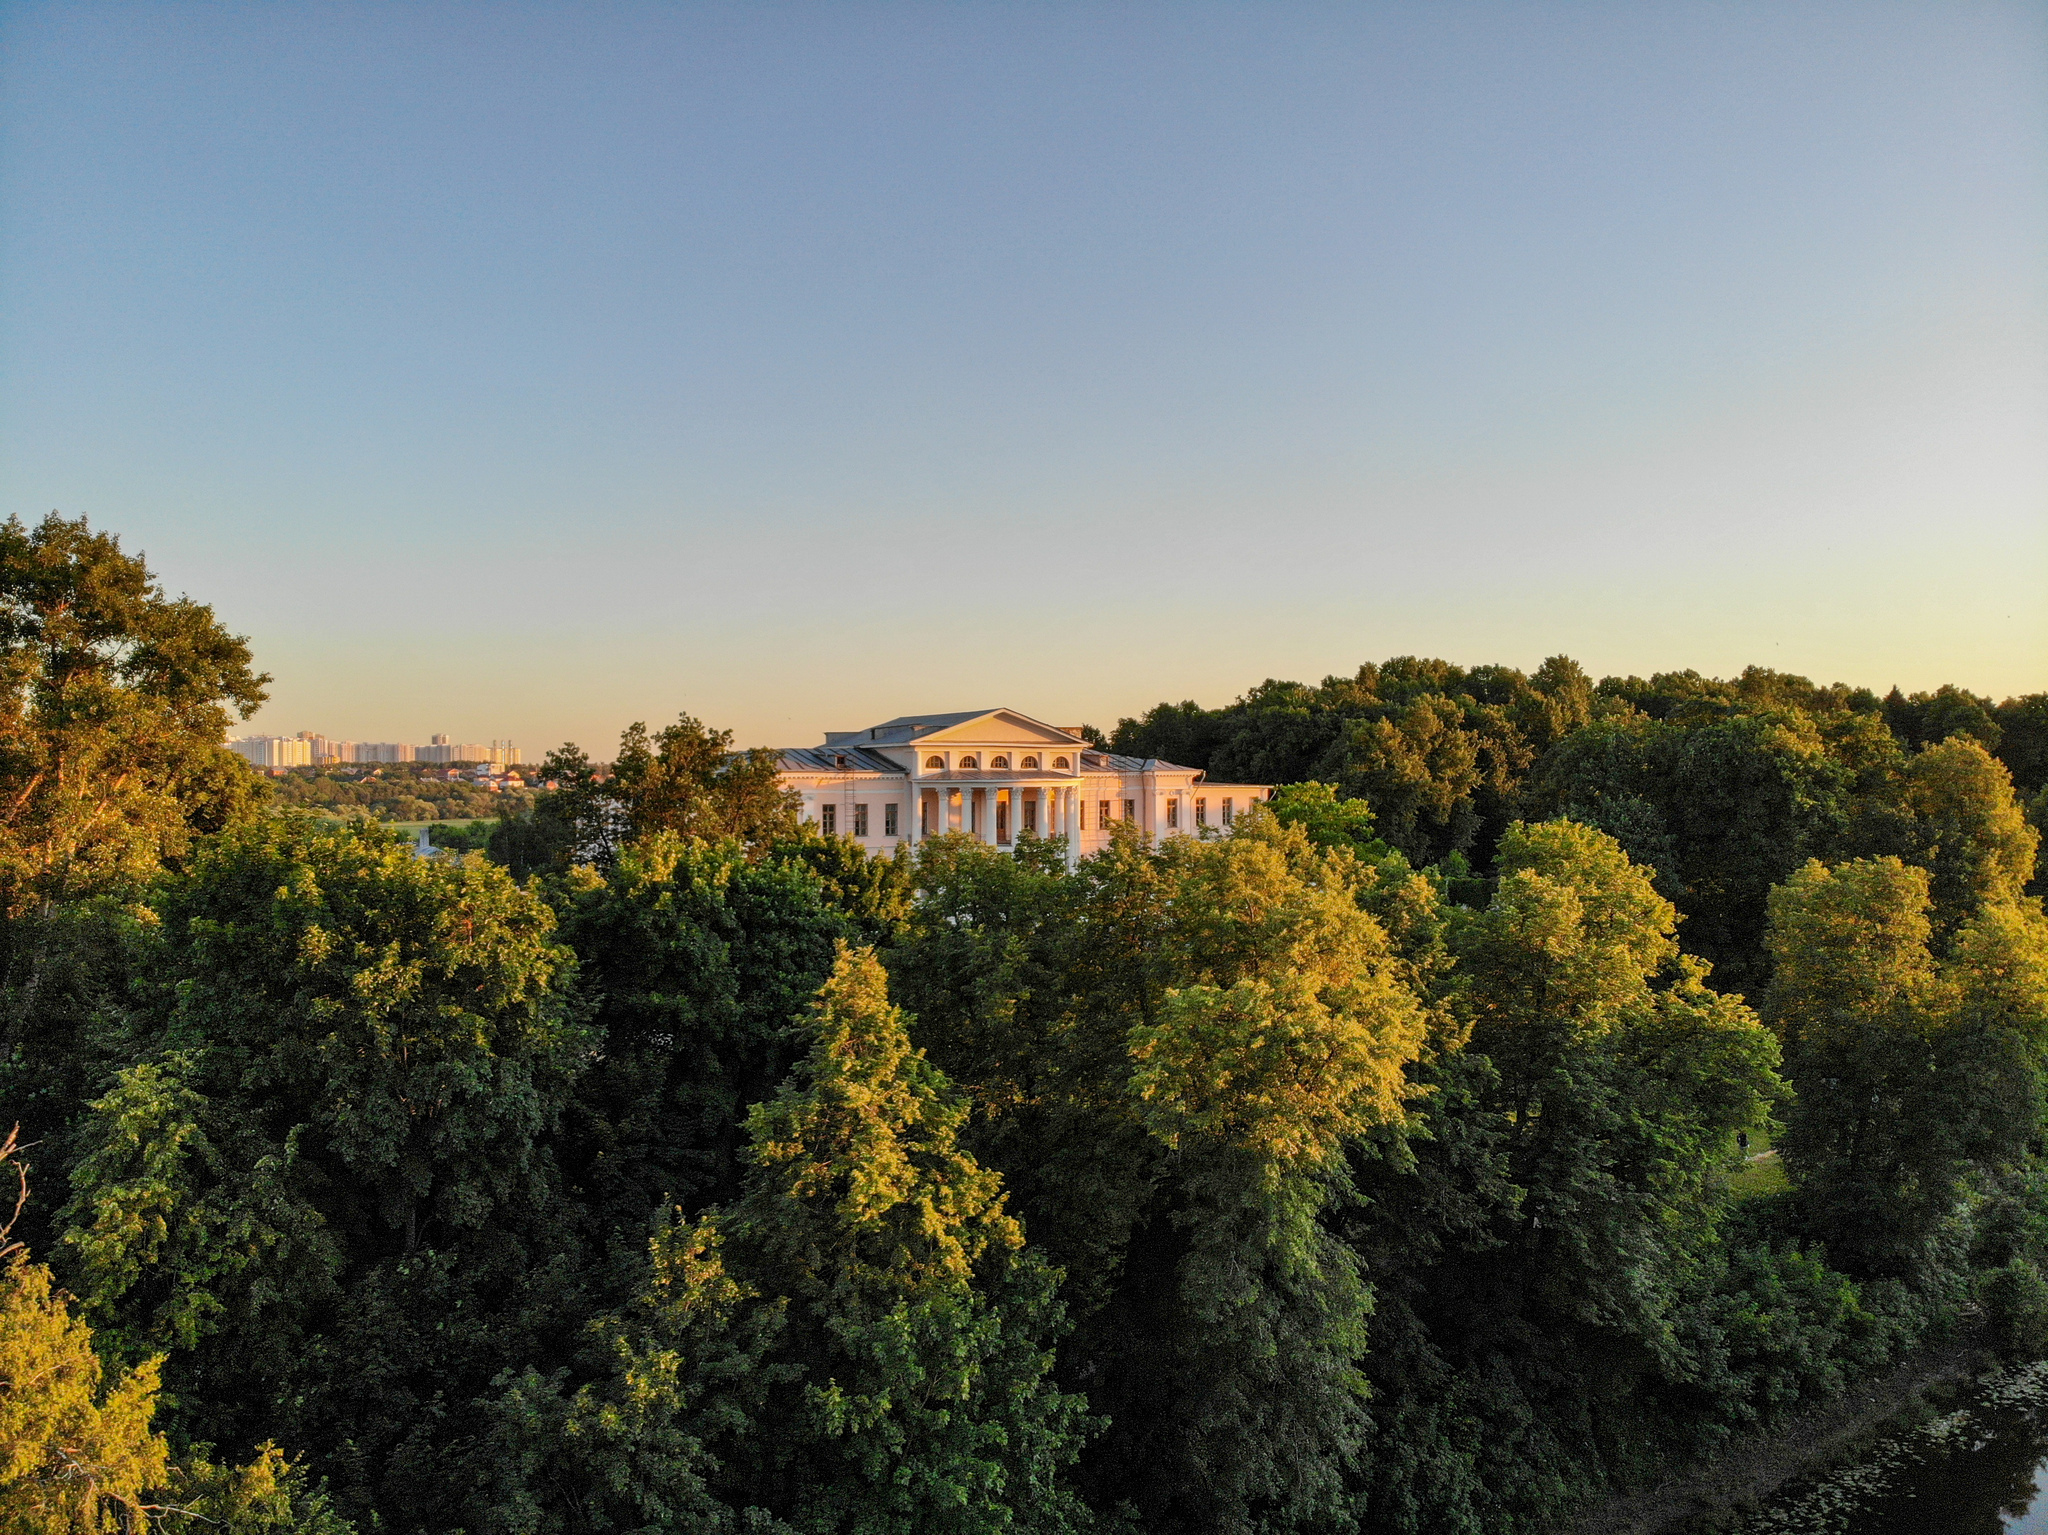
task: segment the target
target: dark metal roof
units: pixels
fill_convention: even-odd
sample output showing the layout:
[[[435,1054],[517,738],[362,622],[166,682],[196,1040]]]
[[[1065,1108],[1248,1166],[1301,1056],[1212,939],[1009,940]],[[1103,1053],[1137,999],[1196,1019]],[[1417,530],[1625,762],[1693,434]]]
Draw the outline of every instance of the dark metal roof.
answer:
[[[991,708],[967,711],[900,716],[870,728],[866,734],[871,742],[888,742],[896,744],[919,740],[927,735],[1000,713],[1008,713],[1036,724],[1044,724],[1016,710],[1005,708]],[[1053,730],[1072,736],[1060,726],[1047,726]]]
[[[958,712],[901,716],[884,722],[872,728],[876,731],[901,731],[911,736],[954,726],[998,712],[997,708]]]
[[[881,754],[850,746],[782,749],[779,753],[780,765],[783,771],[806,772],[828,772],[839,771],[869,773],[905,774],[906,768]]]
[[[1142,758],[1094,750],[1085,750],[1082,754],[1083,768],[1124,773],[1136,773],[1162,771],[1177,772],[1191,772],[1197,770],[1155,758]]]

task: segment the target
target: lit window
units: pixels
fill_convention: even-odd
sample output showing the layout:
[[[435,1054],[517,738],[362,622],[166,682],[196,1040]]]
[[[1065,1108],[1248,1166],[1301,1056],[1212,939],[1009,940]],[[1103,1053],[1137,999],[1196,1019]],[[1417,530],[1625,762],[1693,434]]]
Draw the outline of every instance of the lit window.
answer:
[[[936,755],[930,755],[925,760],[924,765],[926,769],[943,769],[944,765],[943,757]]]
[[[1007,769],[1011,766],[1007,755],[998,755],[991,759],[990,765],[992,769]]]
[[[1028,755],[1022,759],[1022,769],[1038,769],[1040,765],[1040,758],[1035,755]]]
[[[853,808],[853,835],[858,838],[866,838],[869,834],[869,823],[868,804],[858,801]]]
[[[897,837],[899,833],[898,803],[891,802],[884,805],[884,836],[892,838]]]
[[[973,755],[969,755],[962,758],[959,765],[963,769],[974,769],[978,768],[978,759]]]
[[[828,836],[836,834],[836,805],[828,803],[820,807],[820,822],[821,830]]]
[[[1234,814],[1233,797],[1226,797],[1222,800],[1221,817],[1223,826],[1229,827],[1233,824]]]
[[[1058,770],[1070,770],[1071,766],[1070,760],[1065,754],[1053,758],[1053,767]]]
[[[1123,819],[1128,822],[1136,820],[1136,800],[1126,798],[1123,802]]]
[[[998,794],[995,807],[996,840],[999,844],[1006,845],[1011,841],[1009,812],[1011,803],[1006,795]]]
[[[1194,801],[1194,814],[1195,824],[1198,828],[1207,827],[1207,801],[1205,797],[1196,797]]]
[[[1169,797],[1166,803],[1166,819],[1168,828],[1177,828],[1179,823],[1179,801],[1177,797]]]

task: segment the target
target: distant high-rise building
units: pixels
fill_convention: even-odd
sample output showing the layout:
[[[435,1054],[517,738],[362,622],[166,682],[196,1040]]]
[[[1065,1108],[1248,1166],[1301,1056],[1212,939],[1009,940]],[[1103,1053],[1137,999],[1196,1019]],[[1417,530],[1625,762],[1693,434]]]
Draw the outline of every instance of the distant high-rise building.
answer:
[[[227,742],[230,749],[243,756],[255,766],[269,768],[313,765],[312,742],[301,738],[274,736],[250,736]]]
[[[443,763],[472,763],[505,766],[520,763],[519,750],[509,742],[467,743],[456,742],[446,735],[435,735],[429,745],[417,749],[417,761]]]
[[[308,741],[311,746],[313,765],[356,762],[356,743],[332,739],[318,733],[300,732],[299,738]]]
[[[316,732],[302,731],[295,736],[250,736],[228,742],[230,748],[260,767],[312,766],[335,763],[472,763],[503,767],[522,764],[521,751],[510,742],[459,743],[446,734],[435,734],[427,746],[390,742],[355,742],[326,737]]]

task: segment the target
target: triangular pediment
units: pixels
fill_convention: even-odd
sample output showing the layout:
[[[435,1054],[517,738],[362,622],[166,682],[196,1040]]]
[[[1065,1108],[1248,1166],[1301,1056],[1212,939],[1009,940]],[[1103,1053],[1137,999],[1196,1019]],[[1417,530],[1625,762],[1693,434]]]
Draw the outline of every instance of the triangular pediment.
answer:
[[[958,722],[916,737],[917,744],[944,743],[991,745],[1081,746],[1085,744],[1076,736],[1012,710],[998,709],[968,720]]]

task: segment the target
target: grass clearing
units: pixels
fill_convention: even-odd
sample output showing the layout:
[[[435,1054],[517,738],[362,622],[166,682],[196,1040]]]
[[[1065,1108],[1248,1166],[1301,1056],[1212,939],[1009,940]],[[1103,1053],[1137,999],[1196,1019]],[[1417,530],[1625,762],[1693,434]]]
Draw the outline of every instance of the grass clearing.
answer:
[[[1745,1161],[1731,1172],[1728,1185],[1731,1197],[1737,1202],[1789,1190],[1789,1179],[1777,1152],[1761,1136],[1753,1140],[1751,1150]]]

